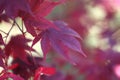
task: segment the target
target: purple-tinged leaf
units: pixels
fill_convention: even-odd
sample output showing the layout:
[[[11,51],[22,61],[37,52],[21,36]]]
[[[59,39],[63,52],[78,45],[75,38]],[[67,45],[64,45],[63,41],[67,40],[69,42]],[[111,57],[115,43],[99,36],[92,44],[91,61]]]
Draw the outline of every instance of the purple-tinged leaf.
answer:
[[[68,55],[68,48],[59,40],[53,39],[51,36],[50,40],[52,48],[58,53],[65,57],[65,58],[69,58]]]
[[[52,44],[50,45],[53,46],[54,44],[54,48],[56,48],[58,52],[57,46],[60,45],[58,43],[61,42],[61,43],[69,48],[71,48],[71,49],[76,51],[84,55],[85,56],[87,56],[83,54],[85,53],[81,50],[81,47],[79,41],[74,37],[79,37],[80,38],[79,34],[73,30],[69,28],[68,28],[68,32],[66,27],[68,26],[65,26],[63,25],[65,27],[62,27],[62,23],[63,24],[66,24],[62,22],[57,21],[61,24],[56,26],[59,26],[60,29],[58,30],[54,30],[56,29],[51,28],[47,31],[50,33],[48,34],[51,39],[50,39]],[[54,42],[58,42],[56,43]]]
[[[5,7],[3,7],[5,11],[5,13],[8,17],[13,19],[18,16],[18,12],[20,11],[24,11],[26,13],[32,14],[30,7],[27,1],[28,0],[5,0],[5,4],[3,6]]]
[[[46,54],[49,52],[51,47],[50,46],[50,41],[47,35],[48,34],[44,34],[44,36],[42,38],[41,43],[41,47],[44,54],[44,60],[46,58]]]
[[[68,56],[69,52],[68,54],[69,50],[67,47],[68,46],[66,46],[62,43],[59,42],[61,41],[52,41],[51,39],[51,45],[54,50],[61,55],[68,59],[69,57]]]
[[[85,56],[86,56],[82,50],[81,49],[80,42],[75,38],[71,36],[67,36],[63,35],[62,37],[61,35],[61,40],[63,43],[65,45],[73,50],[74,50],[84,55]]]
[[[40,17],[36,16],[38,20],[39,24],[38,22],[38,25],[35,26],[41,29],[44,30],[45,30],[49,28],[53,28],[58,29],[56,25],[50,21],[42,17]]]
[[[61,33],[69,35],[82,39],[80,35],[75,31],[72,29],[68,27],[68,24],[62,21],[54,21],[54,24],[60,28],[61,32]]]
[[[41,42],[41,47],[43,51],[44,57],[46,57],[46,55],[50,49],[52,47],[55,51],[63,56],[67,59],[70,60],[69,53],[70,55],[69,51],[71,50],[76,51],[80,53],[85,56],[86,56],[82,50],[81,51],[81,47],[79,41],[74,37],[78,37],[76,38],[80,39],[80,37],[78,33],[73,30],[69,28],[68,28],[64,28],[68,26],[65,26],[64,25],[65,23],[63,23],[63,25],[64,26],[65,27],[59,27],[62,25],[62,23],[59,24],[61,25],[56,24],[58,25],[54,24],[59,28],[57,29],[53,28],[49,28],[42,33]],[[40,37],[38,36],[34,39],[34,43],[32,44],[35,44],[38,40],[39,42]],[[55,23],[54,21],[53,23]],[[68,29],[68,31],[66,30]]]

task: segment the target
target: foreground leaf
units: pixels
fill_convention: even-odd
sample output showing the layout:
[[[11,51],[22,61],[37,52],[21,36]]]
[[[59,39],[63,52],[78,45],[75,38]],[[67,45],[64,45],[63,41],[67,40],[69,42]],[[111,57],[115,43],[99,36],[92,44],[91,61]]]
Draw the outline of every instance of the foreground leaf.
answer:
[[[41,75],[45,75],[49,76],[54,75],[56,71],[55,68],[49,67],[41,67],[37,69],[35,73],[34,80],[40,80],[40,77]]]
[[[17,36],[11,38],[10,42],[6,45],[5,49],[5,53],[8,58],[10,55],[15,59],[16,58],[18,58],[26,62],[27,62],[27,55],[28,55],[26,51],[28,50],[28,51],[32,50],[27,44],[30,40],[25,38],[25,37],[21,35],[17,35]]]
[[[58,53],[63,56],[67,59],[70,60],[69,55],[69,51],[72,50],[82,54],[82,55],[86,56],[83,51],[82,52],[81,46],[80,44],[78,39],[80,39],[81,39],[81,38],[78,33],[73,30],[70,28],[68,28],[68,24],[67,26],[64,22],[58,21],[54,21],[56,22],[53,22],[58,28],[59,29],[49,28],[46,30],[40,33],[41,34],[38,34],[42,36],[36,36],[33,42],[33,46],[35,44],[41,39],[41,47],[44,54],[44,59],[46,56],[46,55],[50,50],[50,48],[52,48]],[[79,38],[77,39],[75,38]]]

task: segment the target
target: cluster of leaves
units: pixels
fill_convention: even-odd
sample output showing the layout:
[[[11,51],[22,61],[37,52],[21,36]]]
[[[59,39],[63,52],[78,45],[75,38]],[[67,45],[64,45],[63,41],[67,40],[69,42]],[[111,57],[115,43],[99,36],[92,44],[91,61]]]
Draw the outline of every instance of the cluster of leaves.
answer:
[[[74,64],[75,64],[74,60],[73,59],[69,53],[71,52],[69,51],[74,51],[78,53],[80,53],[85,56],[85,55],[81,49],[81,47],[78,39],[82,39],[81,38],[78,33],[73,30],[74,29],[69,28],[67,24],[61,21],[51,21],[46,19],[45,17],[52,11],[54,7],[65,2],[67,0],[60,0],[56,1],[48,0],[0,0],[0,22],[4,21],[12,24],[12,26],[8,33],[1,30],[0,31],[6,34],[6,35],[3,40],[3,37],[1,33],[0,34],[0,67],[4,68],[3,69],[0,74],[0,80],[5,80],[10,78],[14,80],[27,80],[31,78],[31,79],[38,80],[42,79],[41,76],[42,75],[48,75],[46,76],[54,75],[56,71],[53,67],[50,67],[46,66],[44,61],[46,58],[46,54],[52,49],[54,50],[61,55],[67,60]],[[32,53],[30,52],[37,52],[32,48],[38,41],[40,42],[43,53],[43,58],[39,57],[35,57],[31,55]],[[11,31],[14,26],[17,26],[22,33],[21,35],[13,36],[11,38],[9,42],[7,44],[7,39]],[[18,17],[20,17],[25,26],[26,30],[26,32],[23,31],[16,21],[17,16]],[[31,35],[35,38],[32,40],[26,38],[26,37],[26,33],[32,34]],[[8,61],[11,56],[13,60],[12,59],[11,65],[8,65]],[[32,41],[32,45],[30,46],[28,46],[28,42],[29,42]],[[12,21],[14,23],[11,23],[11,19]],[[46,79],[49,80],[51,79]]]
[[[0,30],[0,70],[1,68],[0,75],[0,80],[38,80],[120,80],[120,56],[119,51],[114,50],[119,44],[119,36],[120,30],[119,32],[120,27],[119,26],[120,20],[118,19],[120,14],[119,12],[120,4],[119,5],[120,0],[90,0],[69,0],[68,3],[65,3],[68,0],[0,0],[0,23],[7,22],[12,25],[9,31],[5,32],[4,30]],[[95,30],[99,28],[101,32],[98,30],[97,35],[98,41],[94,41],[100,44],[94,47],[90,45],[91,41],[93,35],[88,38],[91,33],[90,33],[95,27],[95,29],[93,33],[97,32]],[[39,53],[32,47],[39,42],[43,53],[43,57],[39,56],[34,56],[35,53]],[[8,37],[10,36],[11,31],[13,27],[17,27],[21,32],[21,34],[14,36],[8,41]],[[61,6],[64,7],[63,12],[57,8],[57,12],[50,16],[50,21],[48,16],[53,9],[58,5],[63,3],[66,4]],[[21,27],[15,18],[21,18],[22,23]],[[32,35],[34,39],[28,39],[27,34]],[[96,16],[98,9],[102,10],[102,17],[101,12]],[[81,50],[81,45],[83,46],[84,52]],[[86,56],[83,52],[87,53],[87,58],[82,56]],[[27,43],[32,42],[30,46]],[[80,45],[80,42],[86,43]],[[57,20],[62,19],[62,22]],[[8,61],[12,58],[11,62]],[[91,14],[95,14],[92,17]],[[59,54],[53,54],[57,52]],[[75,64],[72,67],[71,64]],[[65,14],[58,15],[62,13]],[[105,41],[101,43],[102,40]],[[67,22],[68,24],[64,23]]]

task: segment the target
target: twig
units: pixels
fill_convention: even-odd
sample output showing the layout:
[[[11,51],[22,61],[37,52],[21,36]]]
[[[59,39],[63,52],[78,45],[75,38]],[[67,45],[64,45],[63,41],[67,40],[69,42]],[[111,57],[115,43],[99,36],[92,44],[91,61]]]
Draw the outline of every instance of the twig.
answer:
[[[15,21],[14,21],[9,31],[8,32],[6,37],[5,42],[6,43],[8,37],[11,31],[15,24]]]
[[[24,37],[25,32],[21,29],[17,22],[15,20],[15,23],[23,35]]]
[[[1,32],[7,35],[7,33],[5,31],[1,30],[0,31]]]
[[[23,24],[23,20],[22,23],[22,31],[24,31]]]

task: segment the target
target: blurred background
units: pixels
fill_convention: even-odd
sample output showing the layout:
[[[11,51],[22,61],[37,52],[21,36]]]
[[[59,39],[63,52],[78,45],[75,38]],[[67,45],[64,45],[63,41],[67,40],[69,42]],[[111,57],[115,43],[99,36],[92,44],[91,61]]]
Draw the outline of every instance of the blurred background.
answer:
[[[58,74],[57,74],[51,78],[53,79],[48,78],[51,80],[120,80],[120,0],[69,0],[68,2],[62,5],[56,7],[53,11],[47,18],[51,20],[61,20],[66,22],[69,26],[80,34],[83,39],[83,40],[80,41],[82,48],[87,57],[85,57],[77,53],[73,52],[72,56],[73,61],[74,61],[78,64],[76,65],[72,65],[67,62],[63,61],[59,56],[51,53],[52,54],[48,54],[48,58],[47,59],[48,63],[55,65],[58,69]],[[59,76],[59,78],[57,77],[55,76]],[[52,57],[55,56],[54,58]]]

